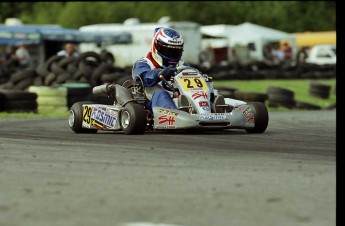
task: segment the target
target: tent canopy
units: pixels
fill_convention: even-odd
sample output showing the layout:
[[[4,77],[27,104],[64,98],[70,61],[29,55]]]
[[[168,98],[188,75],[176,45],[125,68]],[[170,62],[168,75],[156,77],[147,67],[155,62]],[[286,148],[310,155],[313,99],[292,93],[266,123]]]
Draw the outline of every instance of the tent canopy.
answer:
[[[258,25],[247,22],[236,26],[232,25],[226,25],[222,24],[218,25],[214,25],[202,26],[201,30],[203,34],[210,36],[219,37],[227,37],[231,45],[241,44],[245,44],[259,40],[266,41],[271,41],[288,40],[295,43],[295,37],[291,34],[277,30]]]
[[[114,43],[122,43],[124,44],[132,42],[132,37],[130,33],[126,32],[119,32],[105,33],[101,34],[93,32],[82,32],[76,29],[67,29],[57,25],[32,25],[12,26],[0,25],[0,44],[9,44],[11,45],[19,43],[33,44],[37,44],[45,40],[55,41],[70,42],[74,42],[79,43],[84,42],[103,43],[101,42]]]

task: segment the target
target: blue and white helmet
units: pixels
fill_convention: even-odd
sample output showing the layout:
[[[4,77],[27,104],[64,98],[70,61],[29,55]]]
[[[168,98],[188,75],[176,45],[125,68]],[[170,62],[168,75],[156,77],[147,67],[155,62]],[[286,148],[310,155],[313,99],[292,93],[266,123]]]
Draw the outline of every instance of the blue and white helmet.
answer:
[[[180,60],[183,52],[183,48],[184,42],[182,36],[176,30],[169,28],[160,27],[155,29],[155,33],[152,42],[152,46],[151,53],[152,51],[152,56],[157,63],[161,66],[163,65],[167,67],[171,65],[176,66]]]

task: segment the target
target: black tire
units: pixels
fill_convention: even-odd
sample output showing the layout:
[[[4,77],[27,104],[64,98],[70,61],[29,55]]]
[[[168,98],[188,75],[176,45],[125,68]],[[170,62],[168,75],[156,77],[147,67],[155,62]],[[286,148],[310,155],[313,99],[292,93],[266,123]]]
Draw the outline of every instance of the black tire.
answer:
[[[44,63],[43,68],[48,71],[51,72],[51,66],[54,62],[58,62],[65,57],[63,56],[54,55],[52,56]]]
[[[67,72],[68,72],[72,74],[74,74],[78,71],[78,67],[74,64],[70,64],[67,66],[67,70],[66,68]]]
[[[10,80],[14,85],[22,81],[23,80],[30,78],[35,78],[37,75],[35,70],[30,70],[29,69],[25,70],[19,71],[11,75]]]
[[[115,59],[114,55],[110,52],[106,51],[102,51],[100,55],[102,62],[113,64],[115,63]]]
[[[145,132],[146,126],[146,112],[143,106],[139,104],[135,103],[129,103],[124,107],[126,108],[121,111],[120,121],[121,127],[125,134],[129,135],[134,134],[142,134]]]
[[[35,102],[37,98],[37,94],[32,92],[22,91],[16,90],[0,90],[0,100],[4,100],[11,101],[16,100],[29,101],[34,100]]]
[[[315,82],[311,82],[310,84],[309,91],[309,95],[311,96],[318,97],[324,99],[328,99],[330,94],[331,86],[329,85]]]
[[[64,69],[68,69],[67,68],[69,64],[73,64],[77,59],[76,57],[71,56],[60,60],[58,64],[58,66]]]
[[[57,76],[55,75],[57,74],[55,74],[51,72],[52,73],[50,73],[45,77],[44,81],[44,85],[47,86],[51,86],[52,84],[55,80]]]
[[[97,133],[98,130],[96,129],[88,129],[82,128],[83,112],[83,104],[94,104],[94,102],[90,101],[81,101],[83,102],[78,102],[74,103],[70,109],[69,114],[69,118],[68,122],[71,129],[76,133]]]
[[[82,53],[81,53],[79,57],[78,56],[75,62],[76,66],[77,65],[81,62],[88,59],[88,58],[92,58],[93,60],[99,64],[100,64],[102,60],[101,59],[100,55],[98,53],[90,51]]]
[[[24,79],[21,81],[15,84],[14,87],[15,90],[24,90],[30,86],[33,85],[34,79],[35,78],[29,78],[31,77]]]
[[[317,105],[310,103],[300,101],[296,101],[296,103],[295,108],[298,109],[314,110],[321,110],[321,107],[318,105]]]
[[[50,73],[43,65],[39,65],[36,70],[36,73],[42,78],[43,78],[49,74]]]
[[[278,94],[286,96],[292,98],[294,98],[294,92],[290,90],[278,87],[268,87],[267,89],[267,93],[268,95],[273,94]]]
[[[111,73],[115,70],[113,70],[113,65],[108,63],[102,63],[94,70],[90,78],[91,81],[96,84],[99,83],[101,75],[105,73]]]
[[[248,133],[263,133],[266,129],[268,125],[269,119],[268,111],[264,103],[260,102],[253,102],[249,104],[251,104],[254,106],[255,110],[254,119],[255,117],[255,125],[253,128],[249,128],[245,129]]]
[[[15,100],[11,101],[7,101],[5,105],[5,111],[10,111],[15,112],[13,111],[24,112],[37,112],[37,108],[38,106],[36,100]]]
[[[56,79],[56,82],[60,84],[60,83],[64,83],[65,82],[73,76],[69,73],[67,72],[65,72],[60,74],[59,74]]]
[[[53,63],[52,63],[51,67],[51,71],[57,75],[67,72],[61,67],[57,65],[59,64],[56,62],[55,62]]]

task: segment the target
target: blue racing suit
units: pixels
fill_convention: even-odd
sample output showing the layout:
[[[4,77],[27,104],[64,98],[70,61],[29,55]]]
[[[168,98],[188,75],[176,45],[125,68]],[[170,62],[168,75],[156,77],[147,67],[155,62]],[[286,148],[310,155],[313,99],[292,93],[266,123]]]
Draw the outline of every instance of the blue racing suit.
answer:
[[[140,77],[145,87],[153,87],[158,84],[162,82],[158,75],[160,71],[164,69],[164,67],[159,66],[157,62],[152,58],[151,52],[149,52],[146,57],[144,57],[136,61],[133,67],[132,75],[137,84],[141,84]],[[167,90],[158,89],[158,90],[154,92],[151,99],[148,104],[148,108],[153,112],[152,110],[155,106],[174,109],[178,109],[175,104],[172,99],[172,98]],[[189,66],[182,61],[180,61],[177,66],[180,65]]]

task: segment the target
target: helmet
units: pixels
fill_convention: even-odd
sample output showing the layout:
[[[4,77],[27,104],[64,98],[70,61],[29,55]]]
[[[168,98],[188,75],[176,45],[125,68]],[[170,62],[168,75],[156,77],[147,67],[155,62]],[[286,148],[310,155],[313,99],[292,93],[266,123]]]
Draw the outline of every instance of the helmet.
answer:
[[[155,29],[154,37],[152,41],[152,45],[151,50],[152,56],[157,63],[161,66],[163,65],[167,67],[171,65],[176,66],[180,60],[183,52],[183,48],[184,42],[182,36],[176,30],[169,28],[160,27]]]

